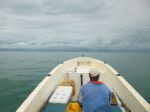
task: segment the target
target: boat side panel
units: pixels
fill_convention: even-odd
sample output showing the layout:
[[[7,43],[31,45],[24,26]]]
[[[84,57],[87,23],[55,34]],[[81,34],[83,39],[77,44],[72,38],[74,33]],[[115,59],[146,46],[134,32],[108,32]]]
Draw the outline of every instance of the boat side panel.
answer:
[[[61,82],[64,80],[64,77],[61,72],[62,71],[61,68],[62,70],[62,65],[57,66],[51,73],[50,72],[51,76],[46,76],[42,81],[29,96],[24,102],[18,109],[17,112],[39,112],[48,99],[48,98],[52,92],[60,83]]]
[[[134,112],[150,112],[150,106],[140,94],[121,76],[118,76],[119,81],[118,82],[118,88],[116,88],[116,91],[118,91],[117,93],[124,103],[127,104],[128,107]]]
[[[141,95],[121,76],[118,76],[119,73],[113,68],[110,65],[106,64],[106,66],[107,66],[109,70],[108,70],[104,73],[109,74],[115,74],[113,75],[109,75],[109,77],[105,77],[107,81],[106,82],[109,86],[110,88],[111,86],[112,91],[115,91],[123,102],[134,112],[150,112],[150,107],[149,105]],[[110,83],[107,83],[108,82]]]

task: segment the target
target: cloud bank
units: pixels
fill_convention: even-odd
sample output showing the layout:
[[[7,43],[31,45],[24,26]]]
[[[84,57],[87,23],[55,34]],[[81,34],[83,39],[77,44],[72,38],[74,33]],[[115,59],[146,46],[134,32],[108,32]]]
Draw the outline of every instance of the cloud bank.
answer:
[[[87,0],[31,0],[1,0],[0,3],[0,48],[15,48],[22,49],[20,48],[35,49],[80,49],[113,50],[150,50],[150,6],[149,8],[150,3],[149,0],[117,0],[113,1],[109,0],[93,0],[95,1]]]

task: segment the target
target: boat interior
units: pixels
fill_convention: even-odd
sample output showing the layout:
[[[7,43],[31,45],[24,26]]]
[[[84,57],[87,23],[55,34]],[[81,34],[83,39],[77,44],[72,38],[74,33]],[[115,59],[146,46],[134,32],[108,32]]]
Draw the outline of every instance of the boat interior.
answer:
[[[64,80],[57,86],[49,97],[46,103],[42,109],[42,112],[51,112],[49,111],[58,112],[66,112],[68,107],[69,103],[73,102],[77,102],[77,99],[80,87],[85,84],[89,81],[89,77],[88,72],[89,67],[83,66],[81,66],[77,68],[73,68],[67,71],[66,70],[66,75]],[[111,104],[112,112],[131,112],[131,110],[124,104],[123,103],[119,98],[116,93],[112,90],[110,91],[112,91]]]
[[[113,94],[112,97],[111,105],[113,112],[150,112],[150,106],[148,102],[126,81],[117,71],[108,64],[102,61],[93,58],[85,57],[79,57],[64,62],[55,67],[41,82],[33,91],[18,109],[17,112],[66,112],[67,109],[69,104],[77,101],[77,97],[81,86],[85,84],[89,81],[89,74],[88,72],[90,67],[94,67],[98,69],[100,72],[100,81],[107,85],[107,86]]]

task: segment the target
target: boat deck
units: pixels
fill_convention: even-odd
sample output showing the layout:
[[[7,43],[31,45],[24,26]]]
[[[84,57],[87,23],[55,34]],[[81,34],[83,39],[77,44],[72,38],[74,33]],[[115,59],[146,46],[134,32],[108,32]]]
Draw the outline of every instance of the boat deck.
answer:
[[[59,86],[55,91],[52,96],[50,96],[49,100],[43,109],[43,111],[41,112],[51,112],[49,111],[56,112],[66,112],[68,105],[70,102],[74,102],[75,101],[76,103],[77,99],[76,101],[77,97],[77,94],[73,94],[75,95],[71,94],[73,95],[69,96],[70,101],[69,99],[68,102],[64,103],[62,103],[62,96],[61,94],[65,95],[63,94],[66,94],[67,90],[67,88],[71,86]],[[112,112],[125,112],[123,108],[122,106],[121,108],[121,103],[116,95],[112,92],[112,96],[111,105]],[[65,88],[66,90],[61,90]],[[60,96],[61,100],[59,98]],[[53,98],[54,96],[54,100]],[[60,100],[60,104],[59,102]]]
[[[48,101],[43,110],[43,112],[51,112],[49,111],[56,112],[66,112],[68,105],[71,102],[75,102],[77,101],[78,91],[79,93],[79,88],[77,88],[75,89],[73,85],[74,85],[74,81],[72,80],[64,80],[53,92],[53,93],[50,97]],[[123,107],[121,107],[121,103],[119,99],[115,93],[113,92],[112,91],[111,104],[112,112],[125,112]],[[66,100],[64,104],[64,101],[62,101],[63,97],[63,96],[67,96],[67,94],[70,94],[68,98],[66,99],[68,99],[66,103]],[[69,87],[72,88],[71,91],[68,91]]]
[[[53,104],[49,103],[48,105],[47,103],[46,109],[45,107],[44,112],[66,112],[67,106],[67,104]],[[118,105],[111,105],[112,111],[113,112],[123,112],[120,106]]]

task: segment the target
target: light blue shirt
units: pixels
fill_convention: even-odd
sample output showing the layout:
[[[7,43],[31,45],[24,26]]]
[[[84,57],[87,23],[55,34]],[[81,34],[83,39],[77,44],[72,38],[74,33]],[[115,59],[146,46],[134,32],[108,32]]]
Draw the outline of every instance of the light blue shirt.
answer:
[[[102,83],[101,84],[97,84],[92,82],[88,82],[87,84],[81,87],[80,92],[78,97],[78,101],[82,106],[84,112],[112,112],[110,104],[110,101],[111,93],[106,85]]]

